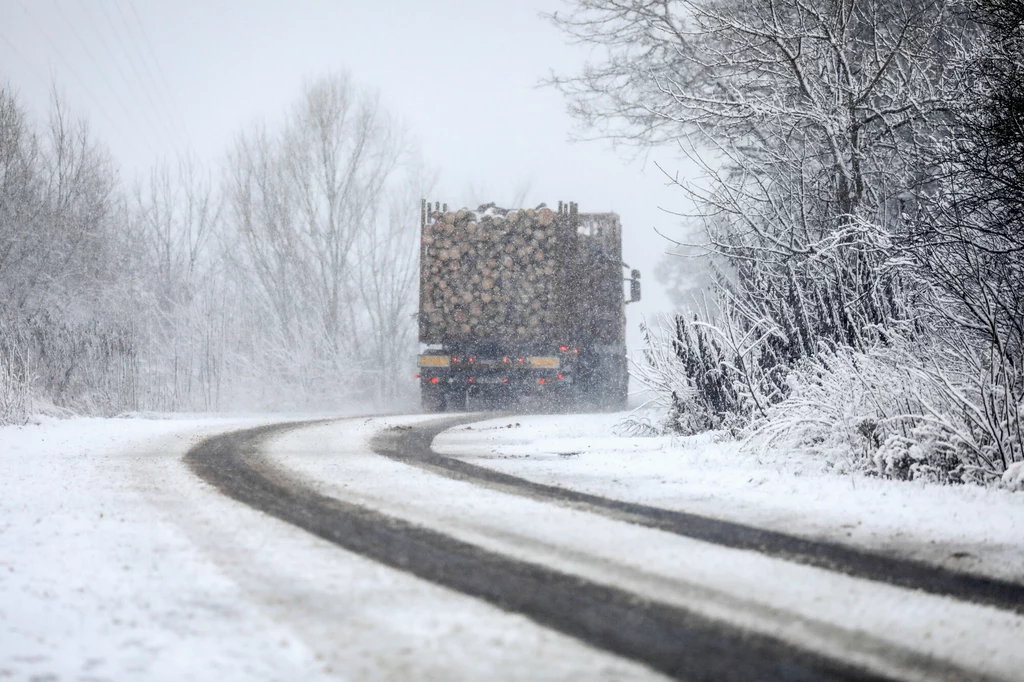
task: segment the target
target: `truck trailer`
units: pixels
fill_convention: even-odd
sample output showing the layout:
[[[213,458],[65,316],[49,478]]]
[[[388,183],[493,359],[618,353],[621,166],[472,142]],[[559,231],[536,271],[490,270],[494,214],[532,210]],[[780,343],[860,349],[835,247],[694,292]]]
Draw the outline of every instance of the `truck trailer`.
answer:
[[[421,240],[419,297],[419,378],[424,411],[464,411],[471,404],[506,407],[538,396],[572,409],[622,409],[626,406],[628,378],[625,338],[625,282],[629,282],[629,303],[640,300],[640,273],[636,270],[624,277],[621,223],[616,213],[579,213],[577,204],[560,202],[555,210],[547,207],[507,210],[492,205],[456,210],[423,200],[421,204]]]

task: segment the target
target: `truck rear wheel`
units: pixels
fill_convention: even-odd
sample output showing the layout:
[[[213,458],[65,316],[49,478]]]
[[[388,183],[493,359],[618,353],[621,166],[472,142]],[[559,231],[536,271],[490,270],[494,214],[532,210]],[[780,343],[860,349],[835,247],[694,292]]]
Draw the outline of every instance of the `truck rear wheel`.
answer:
[[[441,390],[433,386],[423,386],[421,389],[421,404],[422,408],[425,413],[441,413],[444,409],[444,399]]]
[[[462,390],[451,390],[446,392],[444,398],[444,410],[450,412],[463,412],[467,411],[468,392],[463,388]]]

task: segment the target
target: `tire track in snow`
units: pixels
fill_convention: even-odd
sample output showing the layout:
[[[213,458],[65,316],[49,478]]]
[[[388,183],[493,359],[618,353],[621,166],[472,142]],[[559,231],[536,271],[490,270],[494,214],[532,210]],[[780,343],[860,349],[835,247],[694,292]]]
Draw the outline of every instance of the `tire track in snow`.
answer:
[[[317,493],[260,457],[259,446],[265,438],[316,422],[272,425],[225,434],[206,440],[190,450],[185,459],[192,471],[228,496],[329,541],[345,549],[531,619],[601,649],[640,662],[671,677],[692,680],[739,680],[762,679],[811,680],[858,680],[883,678],[849,664],[805,651],[770,636],[736,629],[682,608],[652,601],[630,592],[489,551],[413,523]],[[399,445],[426,445],[427,451],[434,433],[452,425],[448,419],[439,427],[389,434],[388,442]]]
[[[434,437],[454,426],[480,421],[480,416],[445,419],[413,427],[381,432],[371,443],[373,450],[380,455],[456,479],[543,501],[553,502],[635,524],[735,549],[754,551],[770,556],[877,582],[881,582],[1024,614],[1024,585],[871,552],[832,542],[814,540],[710,517],[613,499],[552,485],[535,482],[437,453],[431,447]]]

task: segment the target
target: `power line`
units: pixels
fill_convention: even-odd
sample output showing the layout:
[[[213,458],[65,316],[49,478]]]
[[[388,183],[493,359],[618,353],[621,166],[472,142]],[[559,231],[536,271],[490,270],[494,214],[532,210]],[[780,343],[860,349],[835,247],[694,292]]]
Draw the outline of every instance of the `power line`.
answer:
[[[146,86],[144,78],[140,74],[136,65],[120,34],[106,10],[105,3],[99,2],[99,6],[112,30],[116,40],[120,45],[127,59],[141,86],[146,99],[155,112],[162,128],[164,128],[163,132],[167,134],[169,139],[174,138],[174,133],[169,130],[163,118],[161,118],[161,113],[165,113],[154,102]]]
[[[138,128],[138,122],[124,103],[123,99],[118,96],[116,92],[103,69],[93,55],[87,44],[81,37],[71,21],[70,22],[58,3],[54,4],[62,19],[67,23],[75,37],[84,49],[87,55],[97,69],[114,98],[126,116],[127,120],[131,122],[145,138],[146,131]]]
[[[138,70],[137,61],[133,56],[126,40],[122,38],[113,20],[107,12],[105,4],[101,2],[100,7],[125,55],[131,65],[132,70],[136,75],[146,99],[155,112],[157,119],[170,139],[177,139],[176,144],[182,141],[178,137],[173,125],[173,119],[165,108],[154,101],[146,80]],[[120,8],[115,1],[115,6],[120,14]],[[123,13],[121,16],[123,22]]]
[[[129,88],[133,88],[131,83],[121,68],[119,59],[115,57],[113,53],[108,46],[102,32],[98,28],[89,11],[87,3],[81,5],[92,28],[94,33],[100,40],[102,46],[107,55],[114,64],[119,74],[124,82]]]
[[[34,24],[39,32],[54,51],[58,57],[82,88],[94,102],[101,113],[111,125],[114,130],[119,128],[102,104],[96,97],[88,86],[87,87],[75,70],[65,58],[63,54],[32,14],[28,10],[19,0],[18,4],[25,13]],[[149,147],[151,152],[156,156],[156,153],[144,138],[144,143]]]
[[[15,45],[0,31],[0,39],[3,39],[12,50],[29,68],[42,82],[48,80],[45,76],[41,75],[39,71],[37,71],[35,65],[21,53]]]
[[[102,31],[100,31],[91,13],[88,8],[88,3],[83,3],[81,6],[92,29],[94,34],[98,37],[105,53],[114,64],[117,71],[121,79],[130,90],[134,90],[135,88],[121,67],[121,60],[117,58],[109,47]],[[156,127],[152,120],[142,107],[138,111],[145,119],[151,131],[155,131]],[[160,156],[154,152],[154,157]]]
[[[180,125],[187,144],[191,145],[191,137],[181,111],[170,87],[162,67],[161,63],[156,54],[144,25],[133,3],[127,3],[134,17],[161,81],[168,100],[174,110],[175,115],[173,119]],[[120,2],[115,0],[120,13]]]

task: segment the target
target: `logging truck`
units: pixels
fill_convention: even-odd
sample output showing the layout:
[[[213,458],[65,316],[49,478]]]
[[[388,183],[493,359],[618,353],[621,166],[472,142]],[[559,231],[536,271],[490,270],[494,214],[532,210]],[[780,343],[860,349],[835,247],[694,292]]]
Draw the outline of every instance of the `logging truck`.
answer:
[[[546,208],[505,210],[492,205],[457,210],[421,201],[421,240],[418,320],[421,351],[418,359],[422,406],[427,412],[464,411],[471,405],[504,406],[540,396],[572,408],[624,409],[627,401],[628,371],[625,342],[625,282],[629,282],[628,303],[640,300],[640,273],[636,270],[624,277],[619,216],[614,213],[579,213],[577,204],[559,202],[557,209]]]

